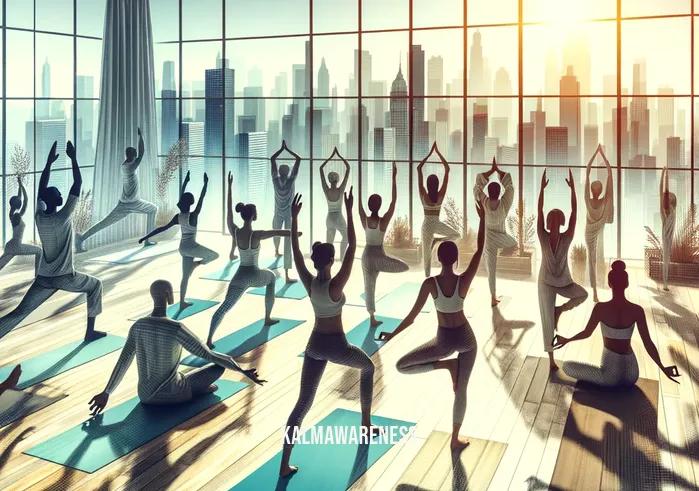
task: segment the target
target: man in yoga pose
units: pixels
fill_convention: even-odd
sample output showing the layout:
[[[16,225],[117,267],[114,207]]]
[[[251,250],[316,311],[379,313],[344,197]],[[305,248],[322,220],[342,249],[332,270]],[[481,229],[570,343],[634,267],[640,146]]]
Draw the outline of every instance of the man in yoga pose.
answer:
[[[7,390],[13,389],[17,386],[20,377],[22,373],[21,365],[16,365],[10,374],[6,379],[6,380],[0,383],[0,396]]]
[[[335,235],[337,231],[341,235],[340,258],[342,260],[348,247],[348,240],[347,223],[342,213],[343,200],[342,199],[350,174],[350,166],[347,160],[343,158],[335,147],[330,157],[321,165],[319,170],[323,189],[328,205],[328,212],[326,220],[326,239],[327,243],[334,244]],[[339,185],[340,179],[338,172],[332,172],[328,173],[326,183],[325,172],[325,167],[333,157],[337,157],[343,161],[345,168],[345,173],[342,181]]]
[[[675,194],[669,191],[669,172],[666,166],[664,167],[661,174],[660,185],[660,206],[662,225],[662,243],[663,265],[663,287],[664,291],[669,291],[668,284],[668,276],[674,236],[676,217],[677,198]]]
[[[290,228],[291,222],[291,205],[295,192],[295,181],[298,175],[301,160],[300,156],[288,148],[284,140],[282,146],[271,158],[271,172],[275,198],[275,209],[272,228],[275,229]],[[286,283],[294,283],[298,281],[290,279],[289,272],[292,266],[292,257],[290,240],[287,235],[284,239],[284,264]],[[277,160],[279,156],[285,149],[296,159],[292,170],[285,163],[277,167]],[[279,249],[281,237],[276,235],[273,239],[276,257],[280,257]]]
[[[256,369],[252,368],[244,370],[230,356],[209,350],[194,334],[181,323],[168,318],[166,313],[167,307],[173,303],[173,286],[165,280],[157,280],[149,287],[154,306],[151,314],[135,322],[129,332],[126,342],[106,387],[103,392],[94,396],[89,403],[93,416],[103,410],[107,404],[109,397],[117,388],[135,357],[137,361],[138,371],[138,397],[143,404],[162,405],[183,403],[218,390],[214,382],[222,376],[226,368],[240,372],[257,384],[262,385],[267,381],[259,379]],[[210,364],[183,374],[178,371],[182,348],[199,357],[207,360]]]
[[[121,172],[123,184],[122,194],[116,207],[102,220],[82,234],[76,234],[75,244],[77,252],[85,252],[84,242],[89,238],[104,229],[118,222],[131,214],[147,214],[147,231],[153,230],[158,208],[153,204],[140,198],[137,170],[141,163],[145,150],[144,140],[140,127],[137,132],[139,137],[138,154],[135,148],[129,146],[125,151],[126,159],[121,166]],[[146,241],[145,246],[154,245],[151,241]]]
[[[11,312],[0,320],[0,338],[3,337],[59,290],[87,294],[87,328],[84,341],[90,342],[105,336],[105,332],[94,331],[95,318],[102,312],[102,282],[97,278],[75,271],[73,260],[73,235],[72,216],[79,200],[82,182],[81,174],[73,144],[67,141],[66,152],[72,163],[73,182],[68,198],[64,206],[58,210],[63,203],[63,197],[57,188],[48,186],[51,172],[51,166],[58,158],[56,151],[57,141],[53,144],[39,182],[38,197],[43,204],[37,203],[35,221],[38,232],[42,242],[43,252],[37,276],[19,305]],[[40,210],[45,206],[45,211]]]
[[[6,243],[3,254],[0,257],[0,270],[2,270],[10,261],[14,256],[35,255],[35,274],[37,273],[41,259],[42,251],[40,247],[22,242],[23,236],[26,226],[23,217],[26,211],[28,199],[27,193],[20,176],[18,176],[18,194],[10,199],[10,207],[9,216],[12,227],[12,238]]]
[[[565,180],[571,190],[571,213],[568,228],[564,233],[560,230],[565,224],[565,216],[561,210],[555,208],[549,212],[546,219],[546,228],[544,224],[544,191],[549,182],[546,178],[546,171],[542,174],[541,186],[538,204],[537,232],[542,252],[542,260],[538,280],[538,291],[540,312],[542,321],[542,329],[544,349],[548,353],[551,371],[559,370],[553,358],[553,348],[551,343],[561,314],[578,306],[586,300],[588,295],[583,287],[573,282],[568,265],[568,252],[573,240],[577,215],[577,202],[572,173],[569,169],[569,178]],[[561,306],[556,306],[556,295],[570,299]]]
[[[493,158],[492,167],[489,171],[477,175],[474,190],[475,200],[482,205],[486,215],[486,232],[484,256],[491,296],[491,306],[495,306],[500,302],[496,295],[496,278],[497,258],[499,249],[512,250],[517,244],[514,238],[507,234],[505,228],[507,216],[512,205],[514,196],[514,188],[510,174],[499,169],[495,158]],[[500,183],[495,182],[489,183],[490,176],[497,172]],[[504,186],[504,193],[500,196],[501,190]],[[487,186],[488,195],[483,191]]]

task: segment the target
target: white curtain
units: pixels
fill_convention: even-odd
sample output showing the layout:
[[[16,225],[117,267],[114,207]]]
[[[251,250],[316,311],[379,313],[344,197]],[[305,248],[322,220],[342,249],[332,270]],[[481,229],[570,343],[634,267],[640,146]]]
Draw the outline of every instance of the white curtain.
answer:
[[[145,156],[138,170],[141,198],[154,202],[155,171],[158,165],[157,150],[157,134],[154,77],[153,41],[149,0],[107,0],[103,41],[99,122],[96,147],[93,192],[93,211],[92,224],[106,216],[117,203],[122,189],[120,167],[125,158],[125,149],[130,146],[136,148],[138,143],[137,128],[142,127],[145,143]],[[99,233],[91,241],[91,247],[144,235],[146,225],[145,216],[132,215],[115,225]]]

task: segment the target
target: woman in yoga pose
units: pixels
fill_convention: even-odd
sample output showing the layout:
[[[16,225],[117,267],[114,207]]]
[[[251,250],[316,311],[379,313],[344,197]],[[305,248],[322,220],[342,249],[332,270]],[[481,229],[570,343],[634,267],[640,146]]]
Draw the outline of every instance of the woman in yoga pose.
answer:
[[[339,232],[342,238],[340,250],[340,259],[343,260],[348,246],[348,240],[347,223],[342,213],[342,208],[343,202],[342,198],[350,175],[350,166],[347,160],[343,158],[335,147],[331,155],[320,167],[321,182],[328,206],[328,214],[326,220],[326,242],[333,245],[336,233]],[[325,167],[333,157],[337,157],[343,161],[345,166],[345,173],[342,182],[338,185],[340,179],[337,172],[330,172],[325,178]]]
[[[600,367],[584,363],[569,361],[564,362],[562,368],[567,375],[576,379],[603,386],[634,385],[639,377],[639,368],[631,344],[631,338],[636,325],[647,353],[660,369],[670,380],[679,383],[676,379],[679,374],[676,366],[663,366],[656,347],[649,334],[645,313],[642,307],[629,301],[625,296],[625,291],[630,285],[625,263],[617,259],[613,264],[608,276],[608,283],[612,291],[612,300],[596,304],[585,329],[571,338],[556,335],[552,342],[553,349],[559,349],[571,342],[589,338],[596,329],[598,324],[601,324],[604,346]]]
[[[431,269],[431,257],[434,246],[441,241],[459,239],[459,233],[444,223],[439,218],[441,208],[448,186],[450,169],[445,159],[439,151],[435,142],[432,146],[430,151],[423,161],[417,167],[420,198],[423,204],[424,218],[421,230],[422,251],[425,276],[429,278]],[[433,152],[436,152],[444,167],[445,172],[441,189],[439,183],[439,178],[433,174],[427,177],[426,184],[423,175],[423,167]],[[443,237],[434,237],[438,235]]]
[[[361,349],[348,343],[342,326],[342,308],[345,303],[344,287],[349,279],[352,268],[356,246],[356,238],[352,215],[353,195],[351,187],[349,193],[343,196],[348,220],[348,249],[338,274],[332,277],[331,270],[335,257],[334,246],[330,243],[314,243],[311,257],[317,272],[314,277],[306,267],[297,237],[298,223],[298,215],[302,207],[301,196],[297,194],[292,205],[292,245],[295,264],[300,278],[309,295],[316,319],[314,327],[306,348],[301,377],[301,386],[298,400],[287,421],[286,431],[291,434],[298,429],[311,407],[323,373],[328,361],[341,365],[360,369],[360,393],[362,417],[362,425],[370,435],[378,428],[371,426],[371,408],[373,393],[374,364]],[[284,443],[280,472],[280,476],[284,477],[296,472],[298,468],[289,464],[293,443]]]
[[[198,218],[201,212],[208,185],[208,175],[204,172],[204,185],[194,211],[189,212],[195,201],[193,195],[185,190],[190,180],[190,174],[188,170],[182,186],[179,201],[176,206],[181,210],[168,224],[157,228],[139,240],[139,244],[179,223],[181,235],[179,250],[182,257],[182,278],[180,286],[180,296],[179,311],[181,312],[193,304],[186,302],[186,293],[189,279],[195,268],[201,265],[210,263],[219,257],[218,253],[199,244],[196,240]],[[200,260],[195,261],[196,257]]]
[[[664,291],[669,291],[668,284],[668,274],[674,236],[676,217],[677,198],[675,194],[669,191],[669,172],[666,166],[664,167],[661,174],[660,185],[660,206],[662,225],[662,242],[663,264],[663,287]]]
[[[477,354],[477,344],[475,336],[463,312],[464,300],[479,266],[485,242],[485,214],[482,204],[477,203],[476,207],[480,221],[477,238],[477,248],[467,269],[460,276],[453,271],[458,262],[459,250],[453,241],[446,241],[439,245],[437,254],[442,267],[439,275],[425,279],[412,310],[392,333],[381,332],[377,340],[389,341],[412,324],[430,295],[434,300],[439,325],[436,337],[405,355],[396,364],[398,371],[407,374],[422,373],[439,369],[450,370],[455,396],[453,408],[453,428],[451,442],[451,449],[465,448],[470,442],[458,436],[465,415],[467,402],[467,387]],[[445,359],[456,352],[457,358]],[[448,296],[445,292],[452,292]]]
[[[38,270],[42,254],[42,249],[36,245],[25,244],[22,242],[23,236],[26,226],[23,217],[26,211],[28,202],[27,193],[20,176],[17,177],[18,187],[18,191],[17,195],[10,198],[9,203],[10,205],[9,218],[12,225],[12,238],[6,243],[3,254],[0,257],[0,270],[2,270],[10,261],[14,256],[34,255],[35,259],[35,275]]]
[[[232,174],[228,172],[227,225],[229,232],[237,244],[240,256],[240,264],[229,285],[225,299],[212,317],[207,344],[210,348],[214,348],[213,337],[216,330],[225,316],[236,304],[249,287],[266,287],[265,298],[265,325],[269,326],[280,322],[271,318],[271,313],[275,300],[275,288],[276,278],[273,272],[269,269],[259,267],[259,254],[262,240],[278,237],[289,237],[291,230],[253,230],[252,222],[258,219],[256,205],[239,203],[235,206],[235,211],[239,213],[244,222],[242,228],[236,225],[233,218],[232,197]]]
[[[379,272],[397,273],[409,271],[408,265],[399,259],[386,254],[383,244],[386,231],[394,213],[397,196],[397,186],[396,182],[397,168],[394,161],[392,169],[392,199],[387,212],[381,217],[378,213],[382,204],[382,198],[377,194],[371,195],[368,200],[368,207],[371,215],[367,216],[360,201],[359,212],[362,225],[366,234],[366,244],[362,256],[362,266],[364,278],[365,296],[366,307],[370,315],[370,327],[375,327],[383,323],[375,319],[375,291],[377,279]]]

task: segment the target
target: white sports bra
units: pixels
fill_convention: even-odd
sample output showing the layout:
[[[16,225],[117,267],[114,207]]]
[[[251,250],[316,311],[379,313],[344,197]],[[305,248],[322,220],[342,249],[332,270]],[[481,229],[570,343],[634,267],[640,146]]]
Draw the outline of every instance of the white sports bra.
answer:
[[[459,275],[453,296],[445,296],[436,277],[433,277],[435,281],[437,289],[437,297],[433,299],[435,307],[439,312],[446,313],[452,313],[461,312],[463,309],[464,299],[459,294],[459,286],[461,278]]]
[[[316,318],[330,318],[342,314],[342,309],[346,301],[344,291],[339,301],[335,302],[331,297],[329,291],[331,280],[320,282],[317,277],[312,279],[310,298]]]
[[[252,248],[251,244],[252,242],[252,231],[248,243],[248,249],[243,249],[239,247],[240,254],[240,266],[258,266],[258,261],[260,249],[260,243],[257,248]],[[240,245],[238,238],[238,228],[235,228],[235,239],[236,243]]]
[[[431,205],[427,204],[425,195],[421,195],[421,199],[423,206],[424,210],[441,210],[441,204],[439,205]]]
[[[334,201],[327,199],[327,195],[326,197],[328,205],[328,212],[330,213],[334,213],[341,212],[342,210],[342,206],[343,202],[342,195],[338,200]]]
[[[196,236],[197,231],[196,227],[191,225],[189,219],[190,221],[190,212],[186,213],[179,213],[178,218],[178,222],[180,226],[182,237],[189,236]]]
[[[626,328],[612,328],[601,322],[600,322],[602,329],[602,333],[604,337],[612,339],[616,339],[627,340],[631,339],[634,331],[635,323],[630,326]]]
[[[381,231],[380,226],[380,221],[376,228],[371,228],[367,222],[367,227],[365,228],[366,240],[366,245],[371,246],[383,246],[384,238],[386,231]]]

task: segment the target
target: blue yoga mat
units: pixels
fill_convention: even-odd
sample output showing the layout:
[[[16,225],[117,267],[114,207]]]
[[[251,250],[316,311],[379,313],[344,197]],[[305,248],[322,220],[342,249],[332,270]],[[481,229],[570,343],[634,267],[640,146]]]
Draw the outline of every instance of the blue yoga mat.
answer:
[[[307,297],[308,294],[303,284],[300,280],[295,283],[287,284],[284,277],[277,277],[275,285],[275,297],[280,298],[294,299],[299,300]],[[260,287],[248,291],[248,293],[259,295],[266,295],[266,287]]]
[[[399,287],[388,293],[380,300],[376,304],[376,308],[377,312],[381,312],[394,317],[403,317],[409,313],[416,300],[421,287],[420,283],[407,282],[400,285]],[[420,312],[431,312],[433,307],[433,302],[432,298],[428,298]]]
[[[91,473],[120,458],[188,420],[215,404],[232,396],[246,387],[245,383],[220,380],[216,382],[218,389],[215,393],[199,397],[187,403],[165,406],[149,406],[140,404],[139,398],[133,398],[54,437],[24,452],[26,454],[81,471]]]
[[[374,328],[370,327],[370,319],[366,319],[345,334],[349,343],[360,348],[369,356],[375,354],[387,341],[375,341],[378,334],[382,332],[393,332],[397,328],[401,321],[401,319],[390,318],[376,315],[376,319],[382,321],[382,324]],[[305,356],[302,352],[299,356]]]
[[[89,259],[85,262],[109,263],[114,264],[125,264],[146,259],[148,259],[178,251],[179,247],[179,240],[172,240],[167,242],[158,244],[151,246],[141,246],[110,254]]]
[[[187,298],[186,300],[192,303],[193,305],[184,309],[178,316],[179,306],[179,302],[168,307],[167,312],[167,316],[174,320],[181,320],[211,308],[220,302],[214,301],[204,300]]]
[[[240,264],[239,258],[233,261],[229,261],[225,267],[201,277],[203,279],[227,282],[231,280],[237,271]],[[277,269],[283,266],[283,257],[277,258],[273,255],[269,256],[264,256],[259,259],[260,268]]]
[[[347,299],[346,305],[351,306],[366,307],[366,301],[365,292],[358,296],[358,297],[354,295]],[[385,295],[385,293],[375,293],[375,303],[382,299]]]
[[[261,319],[220,339],[215,341],[214,350],[218,352],[227,354],[235,358],[244,354],[279,336],[306,322],[301,320],[279,319],[279,323],[266,327],[264,325],[264,319]],[[194,367],[202,367],[209,363],[207,360],[191,355],[182,360],[181,364]]]
[[[315,444],[299,442],[294,447],[289,464],[299,466],[299,472],[284,478],[278,477],[281,460],[281,451],[230,490],[233,491],[257,491],[266,490],[305,491],[315,490],[332,491],[345,491],[391,448],[400,438],[399,427],[406,433],[413,423],[372,415],[372,424],[388,428],[384,438],[375,437],[370,444],[360,444],[356,442],[319,443]],[[328,432],[332,432],[333,436],[342,432],[349,435],[358,430],[361,423],[361,414],[343,409],[336,409],[315,426],[323,429],[323,440]],[[313,431],[309,429],[304,434],[309,442]],[[396,438],[391,441],[392,431]]]
[[[44,381],[122,348],[125,342],[123,337],[109,335],[90,343],[78,341],[61,346],[48,352],[20,362],[22,369],[22,374],[16,388],[20,390]],[[0,368],[0,380],[4,380],[9,375],[16,364]]]

